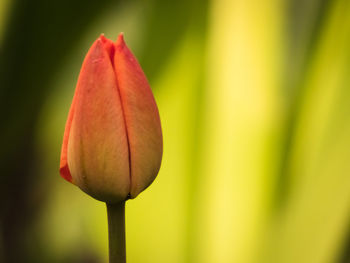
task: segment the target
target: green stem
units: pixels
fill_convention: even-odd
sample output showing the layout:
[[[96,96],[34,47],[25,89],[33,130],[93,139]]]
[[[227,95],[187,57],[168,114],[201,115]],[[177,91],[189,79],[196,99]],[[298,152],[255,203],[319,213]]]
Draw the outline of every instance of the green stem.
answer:
[[[107,204],[108,225],[109,245],[109,263],[126,263],[126,257],[125,234],[125,201],[119,203],[113,204]]]

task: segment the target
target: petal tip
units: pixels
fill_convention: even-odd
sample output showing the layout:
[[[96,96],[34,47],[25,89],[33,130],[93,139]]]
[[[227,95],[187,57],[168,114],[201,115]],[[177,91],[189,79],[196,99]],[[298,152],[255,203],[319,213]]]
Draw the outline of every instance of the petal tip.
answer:
[[[116,45],[118,46],[121,45],[125,45],[124,36],[124,34],[125,33],[121,32],[118,37],[116,41]]]
[[[107,41],[109,40],[105,37],[104,33],[101,33],[98,39],[100,41],[103,43],[109,42]]]

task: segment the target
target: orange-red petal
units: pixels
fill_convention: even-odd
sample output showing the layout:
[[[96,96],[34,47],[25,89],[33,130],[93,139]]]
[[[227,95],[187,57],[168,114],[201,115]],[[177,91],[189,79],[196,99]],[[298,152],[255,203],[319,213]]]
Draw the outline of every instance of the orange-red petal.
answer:
[[[114,50],[113,45],[110,49],[110,41],[101,36],[93,45],[89,51],[85,59],[80,73],[75,95],[73,116],[70,125],[66,154],[69,170],[75,184],[77,185],[84,191],[95,198],[103,201],[116,202],[125,199],[129,192],[130,186],[129,161],[129,151],[125,124],[119,91],[118,91],[116,79],[111,60]]]
[[[122,102],[127,131],[130,155],[131,183],[130,193],[132,198],[136,197],[139,193],[149,186],[156,177],[160,167],[162,155],[162,136],[160,120],[157,106],[148,82],[139,64],[134,56],[125,44],[122,33],[115,44],[114,67]]]
[[[65,179],[70,182],[72,182],[72,178],[71,174],[69,170],[67,159],[67,152],[69,136],[71,126],[74,113],[75,97],[74,95],[70,110],[69,111],[68,118],[66,122],[62,147],[61,149],[60,166],[60,175]]]

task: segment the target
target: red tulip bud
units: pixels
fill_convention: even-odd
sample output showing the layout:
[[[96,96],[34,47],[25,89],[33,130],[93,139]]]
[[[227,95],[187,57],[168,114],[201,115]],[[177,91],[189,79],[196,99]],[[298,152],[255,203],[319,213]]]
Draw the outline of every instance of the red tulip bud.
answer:
[[[127,199],[128,195],[133,198],[150,185],[155,178],[159,170],[162,156],[162,135],[159,114],[153,95],[146,78],[138,62],[124,42],[123,36],[121,33],[115,43],[103,36],[97,39],[90,49],[83,63],[65,129],[61,154],[60,169],[61,176],[79,187],[86,193],[99,200],[111,203]]]

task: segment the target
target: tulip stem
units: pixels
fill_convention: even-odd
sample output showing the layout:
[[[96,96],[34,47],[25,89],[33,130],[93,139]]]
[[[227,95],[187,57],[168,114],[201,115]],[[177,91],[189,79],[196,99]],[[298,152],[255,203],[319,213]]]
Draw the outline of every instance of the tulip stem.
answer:
[[[113,204],[107,204],[108,225],[109,247],[109,263],[126,263],[126,256],[125,233],[125,201]]]

